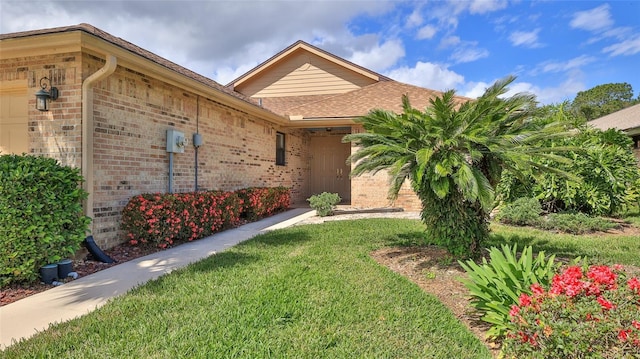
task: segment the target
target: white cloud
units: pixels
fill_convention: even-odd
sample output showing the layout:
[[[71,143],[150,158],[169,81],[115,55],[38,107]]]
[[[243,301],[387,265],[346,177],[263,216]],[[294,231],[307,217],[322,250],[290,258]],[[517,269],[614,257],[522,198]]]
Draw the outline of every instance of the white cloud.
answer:
[[[539,64],[536,67],[532,72],[533,76],[540,73],[554,73],[577,69],[594,62],[597,60],[595,57],[587,55],[582,55],[563,62],[553,61],[546,61]]]
[[[426,25],[419,30],[417,34],[417,38],[420,39],[432,39],[437,32],[437,28],[431,25]]]
[[[423,23],[423,18],[421,14],[420,13],[421,8],[416,8],[409,16],[406,21],[406,25],[410,27],[414,27],[419,26]]]
[[[528,82],[513,82],[509,87],[509,91],[501,97],[509,97],[519,93],[527,93],[534,94],[539,103],[544,104],[560,103],[566,100],[570,100],[574,97],[576,93],[585,89],[585,85],[581,80],[583,73],[579,71],[574,71],[569,73],[565,81],[557,86],[540,87]],[[488,87],[492,85],[495,81],[491,83],[481,82],[470,82],[466,84],[465,89],[461,95],[472,98],[476,98],[482,95]]]
[[[604,53],[609,53],[610,56],[615,56],[624,55],[628,56],[640,53],[640,33],[634,37],[612,45],[605,47],[603,50]]]
[[[609,4],[604,4],[593,9],[585,11],[581,11],[574,13],[573,18],[570,23],[570,27],[591,31],[599,31],[607,29],[613,25],[613,21],[611,17],[610,8]]]
[[[401,58],[405,56],[404,46],[400,40],[390,40],[378,45],[374,46],[364,51],[355,51],[348,60],[366,68],[376,71],[382,71],[394,65]]]
[[[484,58],[489,56],[489,51],[485,49],[481,48],[476,48],[472,46],[458,48],[451,54],[450,59],[457,63],[466,63],[475,61],[479,59]]]
[[[449,36],[442,39],[439,46],[442,48],[445,48],[455,46],[461,43],[461,39],[457,36]]]
[[[506,8],[508,4],[506,0],[472,0],[469,5],[469,10],[471,14],[482,14]]]
[[[456,36],[449,36],[444,38],[440,41],[439,48],[455,48],[449,57],[449,59],[456,63],[463,63],[472,62],[481,58],[489,57],[489,51],[483,48],[477,48],[478,43],[474,41],[464,41]]]
[[[542,47],[542,45],[538,40],[538,34],[541,30],[539,28],[532,31],[527,32],[521,31],[516,31],[510,34],[509,39],[514,46],[521,46],[531,48],[535,48]]]
[[[464,77],[450,70],[446,66],[425,62],[417,62],[414,68],[404,67],[396,68],[386,73],[385,75],[397,81],[436,90],[444,91],[455,88],[464,83]]]

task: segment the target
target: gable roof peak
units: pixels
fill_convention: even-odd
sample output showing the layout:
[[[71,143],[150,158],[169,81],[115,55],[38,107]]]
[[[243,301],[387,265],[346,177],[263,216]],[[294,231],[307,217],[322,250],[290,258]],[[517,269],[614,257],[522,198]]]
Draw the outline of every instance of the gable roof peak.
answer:
[[[226,86],[232,88],[245,82],[264,71],[274,64],[290,55],[292,53],[300,49],[304,50],[326,59],[336,64],[373,79],[376,81],[392,81],[392,79],[331,53],[302,40],[298,40],[287,47],[242,75],[228,83]]]

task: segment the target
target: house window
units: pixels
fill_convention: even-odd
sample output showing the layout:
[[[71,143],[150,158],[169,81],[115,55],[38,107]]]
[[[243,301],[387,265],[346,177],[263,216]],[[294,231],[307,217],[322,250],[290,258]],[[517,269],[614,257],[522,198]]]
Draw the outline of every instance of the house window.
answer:
[[[285,137],[284,133],[278,132],[276,134],[276,165],[279,165],[284,166],[285,164]]]

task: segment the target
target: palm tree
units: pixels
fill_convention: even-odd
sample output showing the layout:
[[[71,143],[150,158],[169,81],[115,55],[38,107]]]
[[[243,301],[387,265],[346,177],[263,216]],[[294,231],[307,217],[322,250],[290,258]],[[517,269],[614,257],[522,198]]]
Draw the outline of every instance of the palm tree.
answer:
[[[446,92],[430,101],[430,106],[423,112],[412,107],[406,94],[402,99],[403,113],[397,114],[383,110],[374,110],[358,120],[367,132],[346,135],[343,142],[351,142],[360,148],[349,159],[356,164],[352,172],[352,176],[387,170],[390,176],[390,197],[395,198],[404,182],[408,179],[422,203],[421,217],[427,228],[427,237],[437,244],[445,246],[456,257],[468,257],[478,253],[489,232],[488,220],[489,214],[494,207],[494,191],[504,169],[515,171],[535,164],[530,161],[532,154],[557,157],[545,153],[545,149],[531,147],[526,144],[546,136],[556,136],[564,124],[556,122],[541,127],[538,122],[530,121],[532,112],[536,110],[535,96],[528,94],[519,94],[506,98],[501,98],[515,78],[510,76],[495,83],[478,99],[461,103],[453,90]]]

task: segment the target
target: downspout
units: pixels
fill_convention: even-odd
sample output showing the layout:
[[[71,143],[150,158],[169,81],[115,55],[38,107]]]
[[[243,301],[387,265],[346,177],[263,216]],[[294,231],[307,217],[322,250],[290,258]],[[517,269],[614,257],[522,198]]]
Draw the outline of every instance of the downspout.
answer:
[[[84,214],[93,220],[94,195],[93,146],[94,148],[93,133],[93,92],[90,88],[94,83],[103,79],[115,72],[117,65],[117,58],[111,54],[106,54],[106,62],[104,66],[83,81],[82,88],[82,175],[84,179],[83,188],[89,194],[84,203]],[[93,221],[90,227],[93,228]]]

